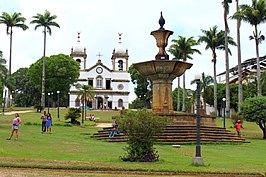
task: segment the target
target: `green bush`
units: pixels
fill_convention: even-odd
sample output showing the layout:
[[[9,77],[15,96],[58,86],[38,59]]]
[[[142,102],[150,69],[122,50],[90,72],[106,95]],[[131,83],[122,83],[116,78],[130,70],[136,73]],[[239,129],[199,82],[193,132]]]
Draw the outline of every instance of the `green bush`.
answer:
[[[80,125],[80,123],[77,119],[81,117],[81,109],[79,108],[69,108],[67,114],[65,116],[65,120],[66,120],[70,119],[70,123],[76,125]]]
[[[241,111],[240,111],[239,115],[248,121],[254,121],[259,126],[263,133],[263,139],[266,139],[266,99],[265,95],[264,97],[260,96],[262,97],[255,97],[246,99],[242,104],[240,104]]]
[[[129,145],[125,148],[126,152],[125,156],[120,158],[124,161],[129,161],[133,162],[137,161],[142,162],[151,162],[158,161],[159,157],[153,146],[155,141],[155,135],[163,130],[168,123],[168,122],[166,117],[158,116],[154,115],[153,113],[143,109],[144,110],[132,111],[128,111],[124,116],[117,119],[118,127],[119,125],[119,130],[123,129],[123,133],[124,132],[128,139],[127,144]]]

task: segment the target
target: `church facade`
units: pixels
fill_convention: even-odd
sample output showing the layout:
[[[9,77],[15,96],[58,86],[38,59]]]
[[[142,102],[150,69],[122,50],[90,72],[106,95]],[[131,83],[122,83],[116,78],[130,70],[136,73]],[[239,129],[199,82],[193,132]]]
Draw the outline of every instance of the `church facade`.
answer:
[[[91,63],[87,63],[87,58],[86,49],[80,46],[80,33],[78,33],[78,38],[77,45],[71,49],[71,57],[80,64],[80,74],[79,78],[76,82],[82,85],[90,85],[93,89],[94,96],[93,99],[88,100],[86,106],[92,109],[122,109],[122,107],[128,109],[129,99],[129,88],[130,76],[128,72],[128,60],[129,56],[128,54],[128,50],[124,50],[121,45],[121,35],[119,32],[119,43],[118,47],[113,50],[111,58],[111,68],[107,67],[101,60],[101,55],[99,54],[99,58],[94,61],[90,60]],[[71,86],[69,94],[69,107],[78,107],[82,106],[81,99],[79,95],[80,90],[74,86]]]

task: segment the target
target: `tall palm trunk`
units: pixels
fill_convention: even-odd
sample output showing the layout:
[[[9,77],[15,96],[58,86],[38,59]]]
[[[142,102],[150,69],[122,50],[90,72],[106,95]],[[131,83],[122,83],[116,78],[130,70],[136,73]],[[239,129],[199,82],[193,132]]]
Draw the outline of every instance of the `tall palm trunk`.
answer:
[[[224,8],[224,16],[225,32],[225,60],[226,76],[226,117],[230,117],[230,93],[229,76],[229,63],[228,46],[228,35],[229,29],[227,21],[227,12],[225,6]]]
[[[186,94],[185,81],[185,72],[183,75],[183,94],[182,107],[182,111],[185,112],[186,111],[185,102]]]
[[[260,70],[260,66],[259,51],[259,42],[257,37],[255,38],[256,46],[256,50],[257,64],[257,96],[262,96],[262,94],[260,82],[261,75]]]
[[[177,98],[177,111],[180,111],[180,77],[178,77],[178,88],[177,93],[178,91]]]
[[[42,76],[42,90],[41,101],[41,105],[44,110],[45,106],[45,70],[46,60],[45,56],[46,48],[46,27],[44,27],[44,46],[43,57],[43,61]]]
[[[214,51],[213,56],[213,62],[214,64],[213,65],[214,69],[213,67],[214,71],[214,107],[215,115],[217,115],[217,86],[216,71],[216,54]]]
[[[238,63],[238,102],[241,103],[243,102],[243,94],[242,77],[241,60],[241,53],[240,32],[240,21],[238,18],[237,23],[237,47]],[[236,10],[238,13],[239,9],[238,0],[236,0]],[[240,111],[240,106],[238,106],[238,111]]]
[[[9,68],[8,75],[10,80],[11,76],[11,65],[12,61],[11,63],[12,57],[12,37],[13,31],[11,26],[10,28],[10,48],[9,63]],[[8,88],[8,92],[7,107],[10,108],[11,106],[11,90],[12,89]]]

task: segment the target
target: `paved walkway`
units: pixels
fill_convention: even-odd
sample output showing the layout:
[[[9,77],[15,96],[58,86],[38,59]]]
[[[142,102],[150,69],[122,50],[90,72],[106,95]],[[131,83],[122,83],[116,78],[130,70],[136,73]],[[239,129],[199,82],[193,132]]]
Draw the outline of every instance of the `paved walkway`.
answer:
[[[33,110],[27,110],[25,111],[17,111],[5,112],[4,115],[11,115],[17,113],[22,113],[33,112]]]
[[[101,128],[108,127],[112,127],[112,123],[98,123],[97,122],[96,127],[103,127]]]

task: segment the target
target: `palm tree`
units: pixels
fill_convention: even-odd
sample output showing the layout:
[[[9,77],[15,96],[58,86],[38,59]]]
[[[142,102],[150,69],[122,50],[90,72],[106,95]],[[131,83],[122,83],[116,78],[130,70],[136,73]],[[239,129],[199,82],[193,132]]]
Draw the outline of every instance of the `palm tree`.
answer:
[[[238,11],[231,17],[232,19],[243,20],[241,21],[247,22],[251,25],[254,26],[253,36],[249,36],[250,40],[254,39],[255,40],[257,64],[257,96],[261,96],[262,95],[261,80],[260,62],[259,55],[259,44],[265,39],[264,35],[261,34],[261,31],[258,31],[258,25],[262,23],[266,22],[266,4],[264,0],[252,0],[252,5],[250,5],[244,4],[239,6],[239,11]]]
[[[228,46],[228,38],[229,28],[227,20],[227,16],[229,12],[229,3],[232,3],[232,0],[223,0],[222,5],[223,3],[224,12],[224,16],[225,32],[225,57],[226,73],[226,111],[227,115],[225,116],[229,117],[230,113],[230,94],[229,77],[229,63]]]
[[[238,69],[238,102],[239,104],[243,102],[243,92],[242,77],[241,60],[241,50],[240,33],[240,22],[241,22],[239,18],[237,21],[237,47]],[[239,2],[240,1],[236,0],[236,12],[239,12]],[[240,106],[238,106],[238,111],[240,111]]]
[[[200,86],[201,92],[203,92],[202,96],[203,95],[204,108],[205,116],[206,114],[206,98],[208,94],[207,91],[207,87],[214,82],[213,78],[209,75],[205,76],[205,74],[203,71],[202,76],[202,77],[200,81]],[[191,85],[196,83],[197,80],[196,79],[191,81]]]
[[[88,85],[84,85],[78,84],[77,83],[76,88],[80,90],[78,93],[78,96],[81,97],[82,105],[82,126],[84,126],[84,117],[86,117],[86,107],[89,99],[90,100],[94,98],[94,94],[92,86]]]
[[[198,45],[199,43],[192,37],[191,37],[187,39],[185,38],[187,37],[179,36],[178,39],[173,39],[172,42],[175,43],[171,45],[169,51],[171,53],[176,57],[181,57],[185,63],[187,59],[192,59],[191,55],[195,53],[197,53],[201,54],[202,53],[198,50],[191,47]],[[185,79],[185,72],[183,75],[183,96],[182,107],[182,111],[186,111],[185,100],[186,96]]]
[[[214,79],[214,110],[216,115],[217,113],[217,86],[216,71],[216,67],[217,57],[216,50],[225,50],[225,31],[222,30],[218,32],[217,28],[219,28],[216,26],[214,26],[208,30],[201,30],[204,35],[200,36],[198,41],[206,43],[206,45],[205,49],[211,49],[213,60],[212,58],[214,75],[213,77]],[[232,38],[229,35],[228,37],[228,44],[232,45],[236,45]],[[228,47],[228,52],[231,56],[231,52],[229,48]]]
[[[3,12],[1,16],[0,17],[0,24],[2,24],[6,25],[6,31],[7,35],[10,35],[10,47],[9,64],[9,70],[8,74],[10,78],[11,74],[11,71],[12,47],[13,27],[17,27],[22,29],[25,31],[29,27],[25,24],[26,18],[22,17],[21,14],[21,13],[14,12],[13,14],[8,14],[7,12]],[[7,107],[10,107],[11,103],[10,96],[10,92],[11,92],[9,88],[8,89],[8,96]]]
[[[36,15],[31,18],[35,19],[30,22],[32,24],[36,24],[35,29],[35,30],[40,27],[42,27],[45,29],[43,30],[44,36],[44,42],[43,59],[42,77],[42,87],[41,104],[42,108],[46,107],[45,106],[45,66],[46,62],[45,62],[46,44],[46,32],[47,34],[47,31],[50,36],[52,34],[51,27],[52,26],[54,26],[60,28],[59,24],[54,21],[57,17],[56,15],[51,15],[49,11],[46,10],[43,14],[36,13],[38,14]]]

